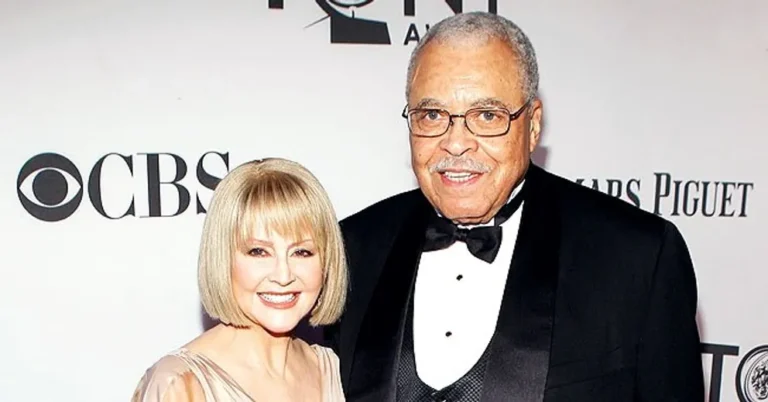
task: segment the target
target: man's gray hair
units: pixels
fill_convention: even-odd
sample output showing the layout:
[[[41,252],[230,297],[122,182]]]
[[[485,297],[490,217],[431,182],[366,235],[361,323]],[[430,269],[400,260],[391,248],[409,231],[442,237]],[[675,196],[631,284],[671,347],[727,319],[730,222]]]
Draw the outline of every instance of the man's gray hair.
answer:
[[[421,39],[412,52],[408,66],[406,90],[406,98],[410,93],[410,87],[420,54],[427,45],[433,41],[478,40],[498,39],[504,42],[515,52],[519,59],[520,77],[520,82],[526,101],[534,98],[538,91],[539,76],[537,62],[534,48],[527,36],[517,25],[505,18],[497,15],[485,12],[469,12],[458,14],[443,20],[431,27]]]

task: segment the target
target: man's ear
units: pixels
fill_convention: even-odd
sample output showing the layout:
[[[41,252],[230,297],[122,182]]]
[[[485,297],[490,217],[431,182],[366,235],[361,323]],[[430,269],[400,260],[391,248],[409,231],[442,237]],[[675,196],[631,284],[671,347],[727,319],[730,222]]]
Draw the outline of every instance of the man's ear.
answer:
[[[536,99],[531,102],[529,114],[529,125],[528,129],[529,141],[529,152],[533,152],[538,144],[540,139],[542,126],[543,108],[542,102],[538,99]]]

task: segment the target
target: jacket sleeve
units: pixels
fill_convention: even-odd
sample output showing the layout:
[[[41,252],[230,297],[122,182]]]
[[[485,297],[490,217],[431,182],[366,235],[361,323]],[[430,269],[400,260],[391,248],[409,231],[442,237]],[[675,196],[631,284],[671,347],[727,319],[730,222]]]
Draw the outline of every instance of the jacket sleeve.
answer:
[[[636,400],[644,402],[699,402],[704,401],[704,385],[699,333],[696,320],[697,306],[697,287],[694,269],[688,248],[681,234],[673,223],[667,223],[658,256],[649,297],[647,312],[639,343],[637,365],[637,395]]]

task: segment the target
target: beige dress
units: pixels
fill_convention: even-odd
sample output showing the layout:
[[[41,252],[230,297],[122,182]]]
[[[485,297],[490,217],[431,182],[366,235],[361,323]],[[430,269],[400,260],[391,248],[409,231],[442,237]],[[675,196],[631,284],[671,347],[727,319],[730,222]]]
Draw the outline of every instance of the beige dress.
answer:
[[[223,369],[204,356],[193,352],[185,348],[181,348],[165,356],[147,370],[141,379],[130,402],[174,402],[178,401],[223,402],[237,401],[250,402],[263,402],[253,400]],[[332,350],[318,345],[311,345],[312,350],[317,354],[322,378],[322,402],[344,402],[344,398],[339,375],[339,359]]]

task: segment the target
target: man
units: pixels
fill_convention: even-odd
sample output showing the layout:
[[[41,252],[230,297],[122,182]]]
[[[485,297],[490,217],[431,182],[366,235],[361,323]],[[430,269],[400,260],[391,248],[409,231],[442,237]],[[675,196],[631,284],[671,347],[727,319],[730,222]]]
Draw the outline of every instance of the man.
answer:
[[[537,63],[531,43],[518,27],[501,17],[483,12],[455,15],[432,27],[413,52],[408,72],[406,117],[410,133],[412,164],[420,188],[374,204],[342,221],[351,272],[351,292],[344,318],[326,334],[339,356],[347,401],[582,401],[587,402],[670,401],[703,402],[703,377],[696,320],[697,287],[691,259],[682,236],[672,223],[613,198],[543,171],[529,159],[539,140],[542,122],[542,102],[536,97],[538,82]]]

